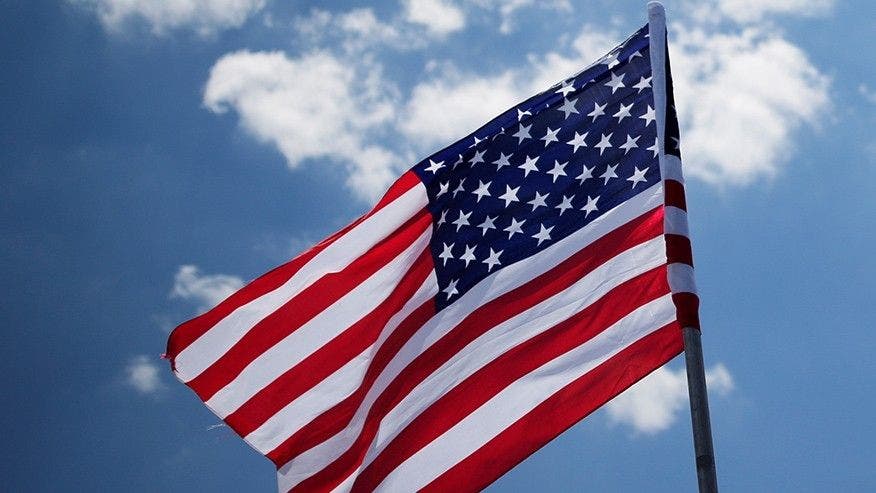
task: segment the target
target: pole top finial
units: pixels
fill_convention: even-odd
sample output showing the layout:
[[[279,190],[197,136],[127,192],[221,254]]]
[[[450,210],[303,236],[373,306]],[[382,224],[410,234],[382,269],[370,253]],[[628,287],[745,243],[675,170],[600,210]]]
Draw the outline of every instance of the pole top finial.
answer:
[[[654,16],[658,16],[665,17],[665,10],[663,5],[658,1],[650,1],[647,5],[647,10],[650,17]]]

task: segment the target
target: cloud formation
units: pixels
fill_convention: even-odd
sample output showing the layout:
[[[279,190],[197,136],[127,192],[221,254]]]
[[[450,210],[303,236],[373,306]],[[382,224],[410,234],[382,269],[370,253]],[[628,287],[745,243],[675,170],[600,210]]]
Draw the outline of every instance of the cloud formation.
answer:
[[[131,387],[141,394],[150,395],[155,394],[165,387],[161,380],[157,362],[145,355],[139,355],[130,359],[124,370],[125,382]]]
[[[710,7],[717,10],[718,17],[724,17],[740,23],[752,23],[759,22],[772,15],[780,14],[784,15],[813,16],[827,13],[833,6],[835,0],[719,0]]]
[[[421,26],[429,32],[436,35],[446,35],[464,28],[466,24],[466,18],[464,12],[453,2],[446,0],[402,0],[406,21]]]
[[[236,291],[243,287],[244,283],[240,277],[222,274],[203,275],[195,265],[181,265],[176,273],[173,286],[170,293],[171,298],[177,298],[196,303],[198,311],[206,311],[219,303]]]
[[[265,6],[266,0],[68,0],[94,9],[104,27],[111,31],[122,32],[134,22],[144,22],[154,35],[162,35],[172,30],[183,29],[191,29],[203,36],[208,36],[225,29],[239,27],[250,17],[261,10]]]
[[[207,108],[215,113],[224,113],[231,108],[238,114],[241,126],[260,141],[275,144],[284,156],[290,168],[297,168],[304,160],[322,158],[345,167],[349,173],[347,184],[360,198],[373,201],[394,178],[402,167],[399,158],[387,149],[373,142],[372,135],[394,118],[394,105],[378,65],[362,61],[355,67],[329,52],[316,52],[293,58],[282,52],[254,52],[243,50],[225,55],[214,64],[204,90],[203,102]]]
[[[684,368],[677,370],[661,367],[625,391],[607,404],[606,408],[610,421],[615,424],[623,424],[629,426],[637,433],[654,434],[668,429],[688,406],[688,393],[686,372]],[[724,365],[718,364],[706,370],[706,380],[710,396],[724,396],[733,390],[734,385],[732,377]]]

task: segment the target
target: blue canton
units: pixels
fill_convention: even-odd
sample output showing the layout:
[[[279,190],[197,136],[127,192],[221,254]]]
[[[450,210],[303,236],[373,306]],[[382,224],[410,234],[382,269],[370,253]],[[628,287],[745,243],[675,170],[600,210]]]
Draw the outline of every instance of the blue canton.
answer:
[[[440,292],[436,298],[438,310],[447,306],[487,276],[558,242],[618,205],[660,181],[647,26],[639,30],[600,61],[575,76],[503,113],[469,136],[427,158],[412,168],[427,188],[434,232],[430,243]]]

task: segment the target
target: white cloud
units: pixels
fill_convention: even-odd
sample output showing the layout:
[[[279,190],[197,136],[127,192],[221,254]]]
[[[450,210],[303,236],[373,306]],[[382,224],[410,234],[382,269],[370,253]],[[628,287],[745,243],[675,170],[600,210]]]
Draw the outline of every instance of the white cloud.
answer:
[[[379,19],[371,8],[360,8],[340,13],[334,13],[320,9],[312,9],[308,15],[295,17],[292,25],[295,31],[307,45],[316,47],[334,43],[340,44],[344,52],[353,55],[384,45],[401,50],[406,50],[425,46],[425,37],[411,29],[407,29],[399,22],[385,22]]]
[[[266,0],[69,0],[73,2],[88,6],[95,10],[102,24],[111,31],[121,32],[134,21],[145,22],[154,34],[161,35],[171,30],[189,28],[206,37],[224,29],[239,27],[249,18],[264,7]]]
[[[391,91],[382,76],[380,66],[363,59],[351,63],[326,52],[315,52],[293,59],[281,52],[261,52],[239,51],[222,56],[212,67],[204,92],[204,105],[217,114],[232,109],[239,115],[241,127],[261,141],[274,144],[285,157],[290,168],[297,168],[304,160],[326,158],[345,167],[349,172],[347,184],[358,196],[373,201],[394,178],[402,166],[400,159],[390,151],[371,142],[369,135],[394,119],[394,105],[389,95]]]
[[[717,0],[717,14],[741,23],[751,23],[760,21],[769,15],[782,14],[786,15],[813,16],[827,13],[833,6],[835,0]]]
[[[541,0],[537,2],[534,0],[468,0],[469,3],[490,11],[490,13],[498,13],[500,21],[499,26],[499,31],[504,34],[509,34],[514,31],[514,23],[517,12],[530,7],[537,7],[563,13],[568,13],[573,11],[571,3],[567,0],[555,0],[549,1]]]
[[[523,93],[523,89],[513,73],[509,72],[493,77],[475,77],[457,74],[451,69],[441,78],[419,84],[413,90],[400,120],[399,128],[410,141],[418,144],[421,151],[432,149],[437,145],[446,144],[464,136],[517,102]]]
[[[675,371],[662,366],[606,404],[606,410],[611,422],[631,426],[637,433],[652,434],[668,429],[689,405],[686,372],[684,368]],[[706,381],[710,396],[724,396],[734,389],[733,379],[724,365],[718,364],[706,370]]]
[[[862,83],[858,86],[859,93],[863,96],[865,100],[869,101],[871,103],[876,104],[876,91],[870,89],[866,84]]]
[[[154,394],[160,391],[164,386],[161,380],[158,366],[156,361],[144,355],[138,355],[130,360],[126,366],[124,371],[126,383],[139,392],[143,394]]]
[[[244,283],[241,278],[234,276],[221,274],[209,275],[203,275],[195,265],[181,265],[174,278],[174,284],[169,296],[177,298],[196,303],[199,311],[204,311],[215,306],[236,291],[243,287]]]
[[[803,125],[816,126],[829,104],[829,79],[811,64],[805,52],[773,30],[757,27],[726,33],[718,33],[696,26],[680,24],[672,26],[670,47],[678,113],[681,124],[682,150],[687,174],[717,185],[746,185],[758,179],[773,177],[789,159],[794,147],[794,134]]]
[[[444,35],[464,29],[466,21],[464,12],[452,2],[445,0],[404,0],[405,17],[408,22],[421,25],[427,29],[431,34]]]

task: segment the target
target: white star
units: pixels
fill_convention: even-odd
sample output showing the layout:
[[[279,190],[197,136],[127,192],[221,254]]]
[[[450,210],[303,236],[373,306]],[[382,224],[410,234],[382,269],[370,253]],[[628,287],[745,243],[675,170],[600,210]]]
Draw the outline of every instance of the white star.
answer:
[[[424,169],[427,171],[429,171],[434,174],[440,169],[445,166],[443,161],[437,162],[437,163],[430,159],[430,161],[429,159],[430,165]]]
[[[642,55],[640,51],[636,51],[628,58],[628,62],[637,57],[642,57]]]
[[[535,198],[526,203],[532,205],[532,211],[536,210],[539,206],[547,207],[545,200],[549,194],[542,195],[536,191],[535,194]]]
[[[655,111],[649,104],[645,113],[638,118],[645,120],[645,126],[647,127],[650,123],[656,121],[656,116]]]
[[[468,267],[469,262],[476,259],[474,252],[475,247],[469,247],[468,245],[464,245],[465,251],[460,257],[460,260],[465,260],[465,267]]]
[[[641,77],[640,81],[632,87],[639,90],[639,93],[643,90],[651,87],[651,83],[652,77]]]
[[[446,222],[446,217],[448,210],[444,209],[441,214],[441,215],[437,223],[438,228]]]
[[[522,233],[522,229],[521,227],[525,222],[525,220],[522,220],[518,223],[515,218],[511,217],[511,223],[508,227],[503,230],[509,233],[509,239],[516,233]]]
[[[633,106],[633,104],[626,106],[621,103],[618,112],[612,116],[618,118],[618,124],[626,117],[631,117],[630,111]]]
[[[487,216],[483,223],[477,226],[477,227],[482,229],[482,235],[486,235],[487,231],[490,229],[496,229],[494,223],[495,217],[491,217]]]
[[[463,186],[465,179],[463,179],[454,190],[452,193],[454,199],[459,192],[464,192],[466,191]]]
[[[561,87],[554,92],[557,93],[561,93],[565,97],[568,93],[576,91],[575,90],[575,89],[572,81],[564,81]]]
[[[480,163],[484,163],[483,157],[486,151],[487,150],[482,150],[480,151],[476,151],[475,155],[472,157],[471,164],[474,165]]]
[[[617,57],[617,53],[610,53],[605,55],[600,63],[607,65],[609,69],[619,64],[618,58]]]
[[[533,125],[524,126],[520,123],[520,128],[513,136],[519,138],[518,145],[522,143],[523,140],[527,138],[531,138],[529,130]]]
[[[488,272],[490,272],[495,265],[501,265],[501,262],[499,260],[499,256],[503,253],[503,249],[496,252],[490,247],[490,252],[488,258],[482,261],[484,263],[488,265]]]
[[[591,117],[592,115],[594,123],[598,116],[604,115],[604,110],[607,105],[607,103],[603,105],[599,105],[598,103],[594,103],[594,110],[586,115]]]
[[[575,132],[575,137],[571,140],[566,143],[574,147],[573,153],[577,152],[578,148],[587,146],[585,139],[589,133],[587,131],[583,135],[579,135],[578,132]]]
[[[532,158],[527,156],[524,163],[517,167],[524,170],[524,177],[527,177],[530,171],[539,171],[538,166],[537,168],[536,163],[539,157]]]
[[[509,158],[513,155],[513,154],[506,156],[505,157],[504,153],[500,153],[500,157],[495,161],[492,163],[498,165],[498,169],[500,169],[505,166],[510,166]]]
[[[544,241],[551,239],[550,232],[553,228],[553,225],[549,228],[545,228],[543,224],[540,224],[540,231],[531,237],[538,239],[537,245],[540,245]]]
[[[555,183],[557,178],[560,176],[567,176],[564,170],[568,162],[563,163],[559,163],[559,161],[555,160],[554,167],[546,173],[553,176],[552,182]]]
[[[458,218],[451,223],[457,226],[456,231],[458,232],[463,225],[469,225],[468,219],[472,212],[465,214],[460,210]]]
[[[528,111],[522,111],[519,109],[517,109],[518,117],[518,121],[522,121],[523,117],[526,116],[531,116],[531,112],[527,110]]]
[[[575,107],[577,100],[572,100],[564,99],[564,104],[558,109],[564,113],[564,118],[568,118],[570,114],[574,113],[578,115],[579,112]]]
[[[655,139],[654,144],[646,149],[647,150],[653,151],[653,157],[656,157],[658,153],[658,142],[656,138]]]
[[[594,212],[598,210],[597,203],[600,197],[598,196],[594,198],[588,195],[587,204],[580,210],[585,211],[585,218],[590,215],[588,213]]]
[[[437,194],[436,193],[436,198],[439,197],[448,192],[449,188],[449,182],[445,182],[443,183],[439,183],[439,190]]]
[[[632,149],[638,147],[637,140],[642,136],[638,136],[634,138],[630,137],[632,136],[627,135],[627,139],[625,143],[618,148],[624,149],[624,155]]]
[[[610,139],[614,133],[609,133],[607,136],[603,133],[599,143],[595,147],[599,149],[602,156],[604,149],[612,147],[612,144],[610,143]]]
[[[639,170],[638,167],[635,167],[635,170],[632,176],[626,180],[632,182],[632,188],[634,189],[636,185],[640,182],[648,181],[644,176],[649,169],[647,166],[644,170]]]
[[[604,185],[608,183],[611,178],[617,178],[618,176],[615,171],[619,165],[610,166],[612,165],[606,165],[606,171],[599,177],[604,179]]]
[[[476,202],[479,202],[483,196],[491,196],[488,190],[489,185],[490,186],[491,182],[484,183],[479,180],[479,187],[471,193],[478,196]]]
[[[574,198],[574,195],[567,197],[564,195],[560,204],[554,207],[557,209],[560,209],[559,215],[561,216],[566,210],[572,208],[571,202]]]
[[[485,139],[479,139],[478,137],[474,136],[473,137],[474,141],[473,144],[470,145],[469,148],[477,146],[480,142],[484,140]]]
[[[443,260],[443,265],[446,266],[448,259],[454,259],[452,254],[452,250],[454,243],[449,244],[443,243],[443,251],[438,257]]]
[[[593,178],[592,172],[596,167],[588,167],[584,164],[582,173],[575,178],[579,181],[582,186],[585,181],[590,178]]]
[[[557,134],[561,128],[553,129],[549,128],[546,129],[546,133],[540,140],[545,141],[545,147],[551,143],[549,142],[558,142]]]
[[[449,299],[454,295],[459,293],[456,287],[457,286],[458,280],[451,280],[446,288],[442,290],[447,296],[448,300]]]
[[[458,154],[458,157],[457,161],[453,163],[452,169],[455,169],[458,165],[463,163],[464,161],[463,156],[462,154]]]
[[[614,94],[617,89],[621,88],[626,87],[623,83],[624,76],[622,73],[619,77],[616,73],[611,73],[611,80],[604,85],[612,88],[612,94]]]
[[[497,198],[505,201],[505,207],[507,208],[511,202],[516,202],[520,200],[517,197],[517,193],[520,187],[512,188],[508,185],[506,185],[506,192],[502,195]]]

